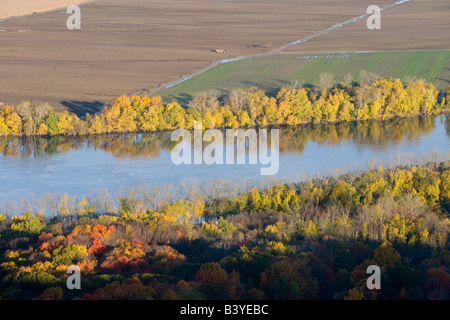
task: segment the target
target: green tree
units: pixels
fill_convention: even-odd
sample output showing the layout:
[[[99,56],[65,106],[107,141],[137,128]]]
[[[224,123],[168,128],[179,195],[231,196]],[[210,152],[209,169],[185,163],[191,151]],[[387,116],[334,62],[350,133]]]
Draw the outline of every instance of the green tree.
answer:
[[[38,234],[44,229],[46,225],[42,218],[35,216],[30,213],[26,213],[19,217],[13,217],[12,220],[13,222],[11,226],[11,230],[28,235]]]

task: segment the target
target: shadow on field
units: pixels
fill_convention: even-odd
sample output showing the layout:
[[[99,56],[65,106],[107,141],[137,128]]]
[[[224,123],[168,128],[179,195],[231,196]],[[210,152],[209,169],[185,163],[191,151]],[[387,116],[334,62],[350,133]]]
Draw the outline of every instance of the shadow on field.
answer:
[[[165,103],[169,103],[175,101],[179,103],[182,107],[187,108],[188,104],[193,98],[193,96],[189,94],[185,93],[182,93],[178,94],[174,94],[168,95],[163,97],[163,102]]]
[[[67,110],[75,114],[80,117],[85,117],[86,113],[93,114],[101,110],[105,104],[104,102],[96,101],[82,101],[68,100],[64,100],[60,102],[63,106],[67,107]]]

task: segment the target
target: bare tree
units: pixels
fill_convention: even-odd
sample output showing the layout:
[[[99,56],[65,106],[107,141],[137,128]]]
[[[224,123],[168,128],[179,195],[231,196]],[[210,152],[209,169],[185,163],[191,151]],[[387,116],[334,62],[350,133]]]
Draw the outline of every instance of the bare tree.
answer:
[[[25,121],[24,127],[24,131],[26,135],[32,135],[36,133],[38,127],[42,122],[47,115],[53,110],[51,106],[47,103],[42,103],[32,104],[27,101],[22,103],[18,105],[17,110],[19,114]]]
[[[343,80],[345,84],[350,85],[351,85],[353,81],[353,77],[349,72],[344,78],[344,80]]]
[[[290,84],[286,87],[289,89],[298,90],[296,89],[301,89],[303,86],[304,85],[304,81],[302,80],[292,80],[288,83]]]
[[[405,82],[407,86],[408,85],[411,83],[420,81],[421,82],[425,82],[427,81],[423,78],[415,76],[405,76],[404,79],[404,84]]]
[[[321,73],[319,77],[318,83],[318,87],[322,90],[323,89],[330,90],[333,86],[335,82],[333,74],[329,73]]]
[[[198,199],[202,195],[201,186],[202,185],[200,180],[192,179],[184,179],[179,183],[180,193],[185,196],[186,200],[189,201],[193,202]]]
[[[2,202],[1,205],[0,212],[7,217],[9,217],[18,214],[18,205],[17,201],[14,201],[10,200],[7,202]]]
[[[248,93],[242,89],[235,89],[230,92],[227,98],[227,103],[230,107],[232,111],[237,111],[244,110],[247,108],[248,104]]]
[[[212,112],[213,112],[217,109],[219,105],[219,101],[218,100],[220,96],[220,92],[218,90],[212,89],[207,91],[196,94],[193,99],[189,102],[188,107],[191,109],[199,111],[202,115],[205,114],[208,109]]]
[[[369,85],[380,78],[380,76],[374,73],[369,72],[365,70],[361,70],[360,73],[360,84],[365,84]]]
[[[114,201],[114,197],[109,193],[107,189],[102,189],[98,194],[94,194],[92,198],[95,199],[94,201],[95,208],[98,208],[99,212],[106,214],[112,214],[117,213],[117,208],[115,205]]]

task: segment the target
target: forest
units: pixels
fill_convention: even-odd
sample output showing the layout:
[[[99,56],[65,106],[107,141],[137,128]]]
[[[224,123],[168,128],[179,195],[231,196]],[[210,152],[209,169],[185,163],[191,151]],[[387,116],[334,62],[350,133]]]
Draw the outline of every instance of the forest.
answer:
[[[244,190],[235,183],[221,184],[217,182],[207,195],[201,195],[194,187],[184,196],[170,197],[161,189],[132,190],[118,199],[108,198],[71,200],[66,194],[50,204],[51,212],[44,212],[45,205],[26,208],[21,215],[0,214],[0,299],[49,300],[143,300],[235,300],[291,299],[328,300],[373,300],[408,299],[447,300],[450,292],[449,254],[450,208],[450,162],[431,161],[390,167],[380,165],[369,170],[290,183],[274,181],[260,188],[250,186]],[[366,269],[370,264],[381,267],[381,289],[368,290]],[[66,285],[68,265],[77,265],[81,271],[81,289],[69,290]]]
[[[438,114],[448,108],[449,89],[446,96],[441,95],[433,84],[418,80],[403,83],[400,79],[382,78],[369,83],[341,83],[333,87],[325,81],[318,87],[304,88],[297,83],[281,88],[275,97],[267,96],[265,92],[255,87],[246,90],[240,89],[234,90],[225,96],[216,90],[197,93],[184,108],[175,101],[163,103],[160,96],[122,96],[115,99],[110,106],[105,106],[102,111],[95,114],[87,114],[82,118],[68,111],[57,113],[47,104],[24,102],[15,106],[4,105],[0,107],[0,136],[28,136],[89,135],[106,133],[149,132],[172,130],[179,128],[192,129],[195,121],[202,121],[205,128],[229,128],[278,126],[282,125],[293,126],[309,123],[331,123],[368,120],[384,120],[396,117],[414,117],[422,115]]]

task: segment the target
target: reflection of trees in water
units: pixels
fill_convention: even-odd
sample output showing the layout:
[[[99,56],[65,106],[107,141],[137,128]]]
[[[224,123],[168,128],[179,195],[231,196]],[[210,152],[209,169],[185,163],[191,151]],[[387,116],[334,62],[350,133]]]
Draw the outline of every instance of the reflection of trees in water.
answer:
[[[404,139],[412,140],[417,139],[422,135],[430,133],[435,127],[435,117],[420,117],[422,118],[404,119],[399,118],[381,122],[375,121],[312,125],[307,125],[295,127],[283,127],[280,131],[280,152],[303,152],[306,145],[309,141],[322,144],[336,145],[343,141],[353,141],[360,144],[383,146],[387,148],[389,143],[396,143]],[[21,137],[17,138],[5,137],[0,137],[0,152],[6,156],[35,157],[85,149],[103,150],[113,154],[118,157],[156,157],[164,150],[170,152],[177,142],[172,142],[170,132],[156,132],[158,133],[122,134],[110,134],[78,137],[66,136],[57,136],[49,138],[41,137]],[[450,136],[450,117],[445,116],[445,124],[447,132]]]
[[[89,138],[87,146],[96,150],[103,150],[113,154],[118,157],[131,157],[135,156],[148,157],[157,157],[162,150],[171,150],[176,143],[171,141],[171,137],[169,132],[159,132],[155,133],[127,134],[100,135],[94,136]]]
[[[450,115],[445,115],[445,126],[447,134],[450,136]]]
[[[405,119],[395,119],[382,122],[377,121],[357,122],[333,124],[310,125],[294,128],[287,128],[282,130],[280,136],[280,151],[303,152],[306,144],[311,141],[316,143],[334,145],[341,143],[343,141],[354,141],[355,143],[388,147],[388,144],[397,142],[403,139],[413,140],[418,139],[421,135],[431,133],[435,128],[435,118],[424,117],[423,118]]]
[[[121,134],[101,135],[77,137],[67,136],[57,136],[49,138],[41,137],[0,138],[0,150],[3,155],[8,156],[20,156],[25,157],[50,155],[83,149],[103,150],[119,157],[128,156],[157,157],[162,150],[171,150],[175,143],[170,140],[170,133],[163,132],[161,133],[129,134]]]

